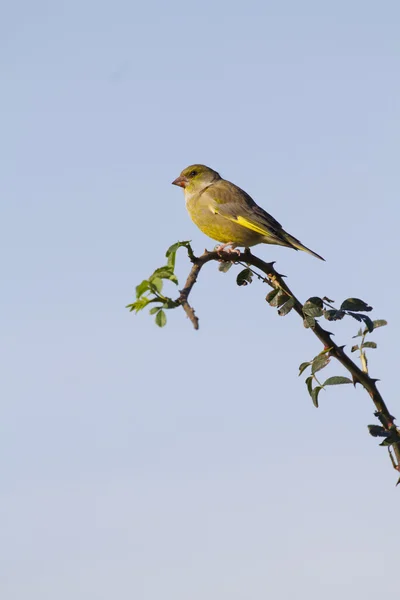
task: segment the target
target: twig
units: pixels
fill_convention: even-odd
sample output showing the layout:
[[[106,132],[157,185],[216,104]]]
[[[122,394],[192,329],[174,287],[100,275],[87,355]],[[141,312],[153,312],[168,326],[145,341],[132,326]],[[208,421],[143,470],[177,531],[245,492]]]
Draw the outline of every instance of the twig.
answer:
[[[199,322],[194,310],[188,302],[188,298],[203,266],[210,261],[243,262],[259,269],[267,276],[269,284],[273,287],[283,290],[294,302],[293,310],[304,320],[303,306],[283,280],[283,276],[276,271],[273,263],[267,263],[254,255],[247,249],[239,254],[224,251],[218,252],[210,252],[206,251],[199,257],[192,257],[193,266],[177,301],[183,308],[196,330],[199,328]],[[394,418],[390,413],[376,385],[377,380],[370,377],[368,373],[358,367],[344,351],[344,346],[339,346],[330,338],[333,334],[322,328],[317,321],[310,329],[322,343],[325,348],[330,348],[329,354],[337,360],[351,373],[354,384],[360,383],[370,396],[376,408],[378,418],[388,432],[397,430],[393,422]],[[393,448],[396,458],[395,469],[400,472],[400,443],[394,443]]]

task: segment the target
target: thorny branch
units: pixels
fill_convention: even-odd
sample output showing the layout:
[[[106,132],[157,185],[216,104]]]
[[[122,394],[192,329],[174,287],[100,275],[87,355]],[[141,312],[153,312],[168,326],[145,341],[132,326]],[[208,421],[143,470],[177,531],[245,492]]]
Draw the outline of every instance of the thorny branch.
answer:
[[[268,263],[253,255],[247,248],[244,252],[236,253],[224,251],[205,251],[200,257],[190,256],[193,266],[177,301],[183,308],[196,330],[199,328],[199,321],[193,308],[189,303],[188,298],[203,266],[210,261],[220,261],[238,263],[245,263],[257,268],[266,275],[265,281],[272,287],[282,289],[294,302],[293,310],[304,320],[303,306],[284,281],[282,276],[274,268],[274,263]],[[344,351],[344,347],[336,344],[331,338],[333,334],[322,328],[317,321],[314,326],[310,329],[322,343],[325,349],[330,349],[328,354],[340,363],[351,373],[354,385],[358,383],[363,386],[370,396],[376,408],[376,414],[383,426],[389,432],[398,432],[393,422],[394,418],[390,413],[376,385],[377,380],[370,377],[368,373],[359,368]],[[391,455],[393,467],[400,472],[400,443],[394,443],[393,448],[396,460]]]

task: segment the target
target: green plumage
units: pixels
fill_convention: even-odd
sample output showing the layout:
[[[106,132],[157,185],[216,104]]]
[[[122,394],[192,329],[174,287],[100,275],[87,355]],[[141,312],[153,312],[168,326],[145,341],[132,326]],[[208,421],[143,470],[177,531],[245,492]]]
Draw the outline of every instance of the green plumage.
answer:
[[[305,246],[298,240],[286,232],[275,219],[255,203],[247,193],[229,181],[222,179],[218,173],[204,165],[193,165],[186,168],[173,183],[184,188],[187,209],[193,221],[206,235],[224,244],[230,244],[234,247],[239,246],[248,247],[261,243],[280,245],[305,251],[322,260],[323,258]]]

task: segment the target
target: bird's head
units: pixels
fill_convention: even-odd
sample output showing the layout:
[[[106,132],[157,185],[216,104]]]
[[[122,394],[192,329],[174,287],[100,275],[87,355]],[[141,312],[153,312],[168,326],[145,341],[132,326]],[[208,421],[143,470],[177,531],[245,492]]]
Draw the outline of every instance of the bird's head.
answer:
[[[200,164],[195,164],[184,169],[179,176],[171,183],[174,185],[180,186],[186,191],[193,193],[194,192],[201,192],[202,190],[221,178],[217,172],[207,166]]]

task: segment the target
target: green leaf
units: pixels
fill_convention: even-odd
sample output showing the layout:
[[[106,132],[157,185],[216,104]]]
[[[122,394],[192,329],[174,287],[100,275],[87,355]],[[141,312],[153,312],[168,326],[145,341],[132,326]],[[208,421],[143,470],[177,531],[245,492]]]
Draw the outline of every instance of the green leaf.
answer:
[[[386,320],[382,319],[378,320],[374,320],[373,322],[374,328],[375,329],[379,327],[386,326],[388,324]]]
[[[289,297],[286,293],[281,290],[279,290],[276,296],[274,296],[272,300],[269,302],[270,306],[277,307],[281,306],[282,305],[286,302],[288,301]]]
[[[146,297],[141,297],[135,302],[126,306],[126,308],[129,308],[131,313],[134,309],[136,313],[145,308],[151,301],[152,300]]]
[[[304,362],[300,364],[299,369],[299,377],[310,365],[311,367],[311,362]]]
[[[253,275],[250,269],[247,268],[243,270],[237,275],[236,282],[238,286],[245,286],[252,282],[252,277]]]
[[[281,316],[286,316],[292,309],[295,303],[295,302],[294,298],[289,298],[289,300],[278,310],[278,314]]]
[[[177,242],[169,247],[166,253],[167,261],[167,266],[174,270],[175,266],[176,258],[176,253],[179,247],[179,242]]]
[[[149,290],[149,284],[148,280],[144,280],[137,286],[136,287],[136,297],[137,299],[141,297],[145,292]]]
[[[193,252],[190,245],[190,241],[185,241],[181,242],[177,242],[174,244],[170,246],[166,252],[166,256],[168,259],[168,266],[172,268],[172,270],[174,270],[177,250],[181,247],[186,247],[190,256],[192,255],[193,257]]]
[[[370,332],[371,333],[374,329],[374,325],[372,320],[366,315],[361,314],[359,315],[364,322],[367,328],[368,332]]]
[[[387,321],[383,320],[376,320],[372,321],[373,326],[373,330],[374,330],[379,327],[381,327],[387,325]],[[357,334],[358,335],[353,336],[353,338],[360,337],[372,331],[367,327],[364,331],[360,328]],[[362,317],[369,319],[366,315],[359,315]]]
[[[154,279],[155,278],[164,279],[168,279],[173,273],[173,272],[172,268],[166,265],[161,267],[160,267],[155,270],[149,279],[150,281]]]
[[[272,291],[267,294],[266,298],[265,298],[267,302],[271,305],[272,300],[276,297],[280,290],[278,289],[273,289]]]
[[[377,344],[375,342],[369,341],[367,341],[362,344],[363,349],[364,348],[370,348],[375,349],[377,348]]]
[[[313,317],[317,317],[322,316],[323,312],[323,302],[321,298],[317,297],[311,297],[304,303],[303,308],[303,313],[306,318],[308,316]]]
[[[320,354],[313,359],[312,364],[312,373],[314,374],[322,369],[329,364],[330,360],[330,357],[326,354]]]
[[[388,433],[388,432],[384,427],[380,426],[373,424],[375,425],[368,425],[368,429],[371,436],[376,437],[387,437]]]
[[[391,430],[386,432],[387,436],[380,445],[381,446],[389,446],[396,443],[396,444],[400,442],[400,435],[398,431],[396,430]]]
[[[232,267],[234,263],[232,262],[222,261],[219,265],[218,270],[221,272],[225,273]]]
[[[361,328],[358,331],[358,333],[356,335],[352,336],[353,339],[359,337],[361,337],[363,334],[363,332]],[[367,330],[364,332],[367,333]]]
[[[368,304],[361,300],[357,298],[349,298],[342,302],[341,306],[341,310],[361,311],[365,311],[369,312],[373,309]]]
[[[396,441],[389,437],[388,437],[382,441],[379,445],[380,446],[387,447],[385,446],[390,446],[394,443],[396,443]]]
[[[161,311],[161,306],[156,306],[152,308],[151,308],[149,312],[150,315],[156,314],[160,309]]]
[[[161,308],[156,315],[155,320],[156,324],[160,327],[164,327],[166,324],[167,320],[165,312]]]
[[[328,378],[323,384],[323,386],[332,385],[349,384],[353,383],[351,382],[353,381],[346,377],[340,376],[335,376]]]
[[[178,280],[171,267],[170,267],[166,265],[155,270],[154,272],[149,279],[149,281],[154,281],[154,279],[167,279],[177,284]]]
[[[324,317],[329,321],[331,321],[342,320],[346,313],[340,310],[331,309],[329,310],[324,310]]]
[[[360,315],[359,315],[356,313],[348,312],[347,314],[351,316],[355,319],[360,322],[364,321],[363,320]]]
[[[359,350],[359,345],[355,345],[351,347],[351,352],[355,352],[355,351]]]
[[[154,281],[149,281],[149,287],[152,292],[157,295],[157,294],[161,293],[163,284],[161,279],[160,279],[157,277],[156,277],[152,280]]]
[[[312,385],[314,377],[312,376],[308,376],[305,381],[308,391],[309,395],[312,396],[312,392],[313,390]]]
[[[316,386],[312,391],[311,397],[314,405],[317,409],[319,407],[318,402],[318,397],[319,393],[322,388],[322,386]]]
[[[316,322],[314,318],[310,316],[304,317],[303,324],[305,328],[314,328],[316,324]]]

